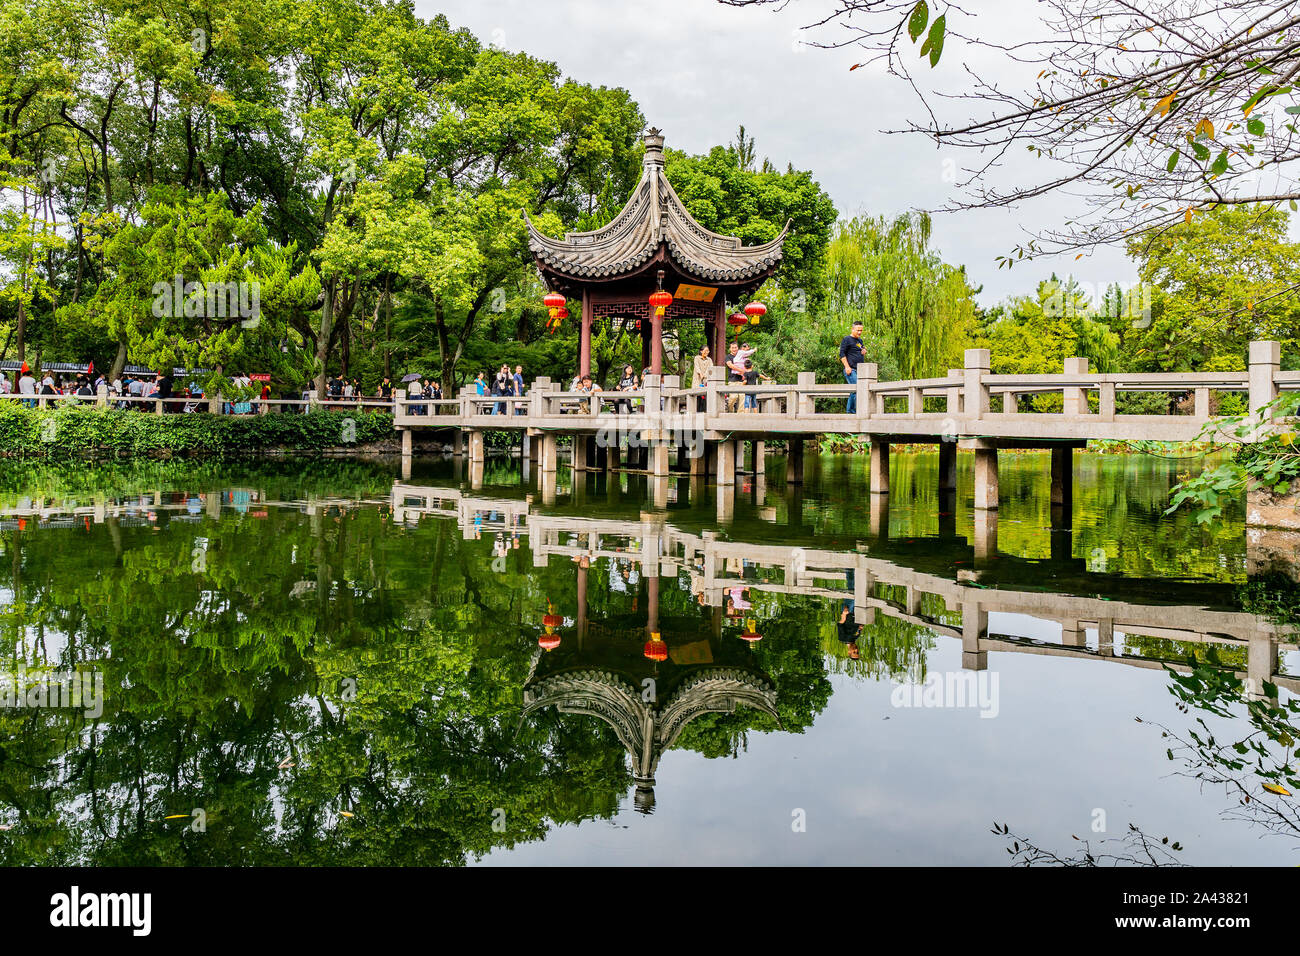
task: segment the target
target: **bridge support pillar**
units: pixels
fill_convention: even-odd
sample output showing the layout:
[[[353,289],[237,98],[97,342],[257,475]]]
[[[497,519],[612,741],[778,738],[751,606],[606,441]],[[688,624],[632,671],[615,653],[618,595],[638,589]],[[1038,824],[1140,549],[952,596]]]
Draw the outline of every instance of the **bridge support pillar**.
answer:
[[[410,457],[413,453],[413,432],[409,429],[401,429],[401,453],[404,458]]]
[[[1076,620],[1062,621],[1062,644],[1067,647],[1082,648],[1086,643],[1086,632],[1081,626],[1080,622]]]
[[[736,478],[736,440],[718,442],[716,446],[717,469],[716,484],[720,486],[734,486]],[[722,497],[721,492],[718,497]]]
[[[484,480],[485,464],[482,459],[475,460],[471,458],[469,466],[469,481],[472,490],[480,490],[483,486]]]
[[[791,438],[788,443],[787,464],[787,483],[802,483],[804,478],[804,442],[802,438]]]
[[[890,451],[888,442],[872,440],[871,444],[870,459],[870,490],[873,495],[889,494],[889,455]]]
[[[1060,509],[1068,516],[1072,508],[1073,480],[1073,447],[1051,448],[1051,497],[1050,502],[1053,509]]]
[[[756,440],[752,444],[753,471],[756,476],[765,476],[765,442]]]
[[[703,478],[708,475],[708,445],[700,439],[698,443],[682,446],[682,453],[688,456],[688,471],[692,479]]]
[[[484,432],[477,430],[469,432],[469,458],[471,465],[484,463],[485,458],[485,437]]]
[[[973,517],[974,549],[975,569],[979,569],[987,566],[989,562],[995,558],[998,552],[998,514],[997,510],[977,509]]]
[[[453,454],[457,457],[462,457],[464,454],[464,432],[457,430],[453,433]]]
[[[557,437],[550,432],[537,437],[540,444],[538,456],[538,473],[554,475],[557,471]]]
[[[889,495],[870,494],[869,499],[869,533],[872,538],[883,540],[888,539],[889,523]]]
[[[939,492],[937,498],[938,520],[938,536],[942,539],[951,539],[956,537],[956,493],[952,490]]]
[[[669,480],[666,475],[655,475],[649,479],[650,498],[655,508],[661,510],[666,510],[668,505],[668,488]]]
[[[669,446],[660,439],[656,437],[648,449],[649,455],[649,470],[654,478],[666,478],[669,472]]]
[[[996,510],[999,504],[998,450],[994,447],[983,448],[977,447],[975,451],[975,476],[974,505],[975,509]]]
[[[587,436],[575,433],[572,437],[572,453],[571,466],[573,471],[585,471],[588,466],[588,459]]]
[[[956,441],[941,440],[939,444],[939,459],[938,492],[955,491],[957,486],[956,477],[957,446]]]
[[[734,517],[734,504],[735,500],[734,485],[728,486],[722,486],[719,482],[719,486],[715,490],[716,514],[716,522],[721,525],[726,525],[731,523]]]
[[[963,643],[962,666],[965,670],[983,671],[987,669],[987,650],[981,648],[981,641],[987,637],[988,613],[978,602],[964,602],[961,606]]]

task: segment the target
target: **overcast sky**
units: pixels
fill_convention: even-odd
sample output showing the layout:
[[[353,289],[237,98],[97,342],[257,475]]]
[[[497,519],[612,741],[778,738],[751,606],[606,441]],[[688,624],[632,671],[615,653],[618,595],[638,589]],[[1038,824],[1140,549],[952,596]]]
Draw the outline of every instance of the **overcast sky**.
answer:
[[[972,157],[942,152],[922,136],[885,135],[880,130],[901,127],[919,108],[913,92],[874,67],[848,72],[862,51],[816,49],[799,42],[800,28],[826,6],[825,0],[792,0],[787,9],[727,7],[713,0],[414,0],[418,14],[427,17],[443,12],[454,26],[468,26],[482,41],[557,62],[565,74],[586,83],[627,88],[650,124],[663,130],[669,146],[696,153],[732,140],[740,123],[755,138],[759,155],[812,172],[832,198],[840,214],[896,214],[914,208],[935,208],[953,195],[952,170]],[[936,243],[947,261],[966,265],[973,285],[983,285],[982,304],[990,305],[1010,294],[1028,292],[1051,272],[1070,273],[1102,290],[1109,282],[1131,283],[1137,278],[1133,266],[1119,249],[1104,249],[1075,262],[1072,257],[1043,259],[998,271],[995,259],[1029,237],[1026,230],[1063,222],[1082,209],[1071,198],[1059,195],[1007,210],[946,214],[935,219]],[[979,5],[989,13],[961,25],[966,32],[1006,36],[1037,29],[1032,0],[998,0]],[[973,61],[973,52],[950,41],[935,75],[960,84],[962,60]],[[978,62],[981,73],[1022,85],[1034,77],[1021,68],[986,58]]]

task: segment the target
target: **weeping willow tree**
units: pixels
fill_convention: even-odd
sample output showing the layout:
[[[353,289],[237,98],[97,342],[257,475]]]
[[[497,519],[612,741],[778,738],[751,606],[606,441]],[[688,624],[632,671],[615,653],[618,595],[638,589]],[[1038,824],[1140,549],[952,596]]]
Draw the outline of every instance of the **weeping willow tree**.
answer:
[[[976,304],[963,267],[955,267],[943,262],[931,245],[931,219],[926,213],[910,213],[894,219],[861,216],[839,222],[828,251],[831,306],[847,323],[860,319],[872,335],[887,341],[902,378],[930,377],[943,374],[949,367],[959,366],[975,324]]]

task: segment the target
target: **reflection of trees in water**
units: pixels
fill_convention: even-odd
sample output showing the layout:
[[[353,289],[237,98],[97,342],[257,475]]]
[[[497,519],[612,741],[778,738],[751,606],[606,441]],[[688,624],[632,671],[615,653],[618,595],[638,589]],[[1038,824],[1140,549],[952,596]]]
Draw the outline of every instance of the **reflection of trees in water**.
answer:
[[[1222,790],[1229,802],[1222,815],[1295,838],[1300,837],[1300,816],[1295,809],[1293,793],[1300,792],[1300,774],[1295,765],[1295,745],[1299,734],[1300,704],[1293,696],[1282,702],[1276,685],[1263,683],[1263,696],[1247,695],[1247,684],[1224,667],[1211,648],[1205,663],[1199,663],[1184,675],[1170,669],[1171,689],[1181,711],[1194,717],[1190,726],[1179,731],[1158,723],[1164,737],[1169,739],[1168,757],[1181,765],[1178,774]],[[1224,722],[1212,728],[1203,715],[1210,714]]]
[[[1167,837],[1158,839],[1150,837],[1135,825],[1130,824],[1122,837],[1094,839],[1071,836],[1075,843],[1071,852],[1057,851],[1042,847],[1010,829],[1008,825],[995,823],[990,831],[1006,840],[1011,865],[1025,867],[1033,866],[1088,867],[1117,866],[1179,867],[1187,865],[1174,855],[1183,849],[1179,843],[1170,841]]]
[[[832,673],[878,680],[920,684],[926,680],[928,654],[935,645],[935,633],[927,627],[899,619],[878,610],[871,621],[862,625],[857,639],[858,659],[851,658],[833,623],[822,627],[822,647]],[[942,597],[934,594],[919,594],[918,616],[935,622],[960,627],[960,613],[949,611]],[[906,606],[906,589],[900,585],[890,585],[876,582],[870,591],[870,596],[880,598],[901,609]],[[835,606],[843,612],[842,602]]]
[[[0,824],[0,861],[10,864],[454,864],[503,846],[542,838],[555,825],[614,814],[632,782],[623,749],[606,726],[549,712],[520,721],[520,693],[530,673],[546,597],[572,594],[572,564],[535,568],[525,551],[511,552],[504,572],[492,568],[492,540],[463,542],[454,523],[430,520],[416,527],[392,527],[383,508],[332,507],[310,515],[273,507],[263,519],[226,513],[221,520],[161,521],[162,531],[112,521],[78,530],[0,532],[0,586],[18,596],[0,615],[5,651],[0,666],[94,667],[103,675],[107,708],[99,721],[56,710],[0,710]],[[830,693],[804,600],[792,600],[767,627],[761,648],[727,637],[771,682],[782,727],[802,730],[825,705]],[[672,745],[712,753],[740,747],[748,730],[778,727],[776,717],[742,707],[736,713],[704,714],[681,729]],[[191,810],[202,807],[208,819],[205,834],[190,830]],[[191,558],[199,536],[208,542],[200,571]],[[699,612],[689,595],[673,595],[673,607]]]

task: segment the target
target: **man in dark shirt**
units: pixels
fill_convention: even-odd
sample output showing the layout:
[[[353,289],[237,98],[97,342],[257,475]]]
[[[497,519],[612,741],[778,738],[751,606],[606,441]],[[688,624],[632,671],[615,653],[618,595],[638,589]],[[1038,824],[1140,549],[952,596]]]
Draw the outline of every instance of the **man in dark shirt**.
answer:
[[[173,377],[171,373],[163,370],[159,370],[157,382],[157,389],[156,398],[164,400],[172,398],[173,393]],[[164,401],[163,406],[163,413],[170,413],[174,410],[170,402]]]
[[[861,336],[863,331],[863,322],[853,322],[850,334],[842,339],[839,350],[839,355],[843,368],[846,382],[850,384],[857,384],[857,366],[865,361]],[[856,392],[850,394],[847,401],[846,412],[852,414],[856,413]]]

